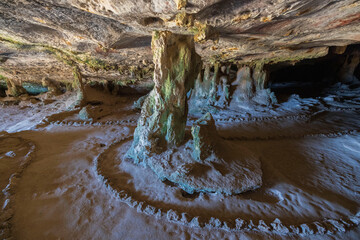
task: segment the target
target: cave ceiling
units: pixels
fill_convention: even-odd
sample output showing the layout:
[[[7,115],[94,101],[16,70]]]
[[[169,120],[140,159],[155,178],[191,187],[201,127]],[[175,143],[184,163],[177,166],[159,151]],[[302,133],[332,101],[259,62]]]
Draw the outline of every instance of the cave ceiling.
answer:
[[[151,47],[151,33],[155,30],[166,30],[181,34],[194,35],[196,43],[196,50],[205,62],[218,62],[247,63],[257,61],[271,62],[292,61],[305,58],[312,58],[326,55],[330,46],[343,46],[360,43],[360,1],[350,0],[336,1],[309,0],[198,0],[53,0],[1,0],[0,5],[0,53],[3,71],[7,74],[21,74],[20,66],[41,75],[42,69],[46,68],[46,74],[63,70],[62,77],[69,73],[68,65],[56,61],[53,55],[43,51],[44,46],[81,55],[82,54],[113,63],[142,67],[151,65],[152,58]],[[9,45],[14,43],[28,44],[38,46],[21,52]],[[93,77],[101,77],[101,74],[88,72]],[[114,73],[113,78],[119,77]]]

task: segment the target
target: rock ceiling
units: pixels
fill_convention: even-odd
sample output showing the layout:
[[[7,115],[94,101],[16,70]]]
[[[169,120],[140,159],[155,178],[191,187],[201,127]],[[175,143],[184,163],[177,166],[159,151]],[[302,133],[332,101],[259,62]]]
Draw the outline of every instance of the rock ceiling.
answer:
[[[0,45],[1,75],[12,76],[23,73],[21,69],[27,69],[27,72],[39,76],[57,73],[62,78],[66,78],[71,72],[66,64],[59,62],[53,54],[49,54],[49,48],[80,56],[84,55],[107,62],[143,68],[151,65],[151,34],[153,30],[167,30],[177,33],[195,35],[196,50],[205,62],[221,62],[246,63],[256,61],[272,62],[287,61],[294,61],[304,58],[312,58],[326,55],[330,46],[343,46],[360,42],[360,1],[352,0],[332,1],[314,0],[184,0],[3,0],[0,3]],[[103,71],[108,69],[106,79],[118,78],[118,74],[111,72],[112,68],[99,67],[100,71],[86,73],[94,78],[104,76]],[[14,51],[14,44],[19,46]]]

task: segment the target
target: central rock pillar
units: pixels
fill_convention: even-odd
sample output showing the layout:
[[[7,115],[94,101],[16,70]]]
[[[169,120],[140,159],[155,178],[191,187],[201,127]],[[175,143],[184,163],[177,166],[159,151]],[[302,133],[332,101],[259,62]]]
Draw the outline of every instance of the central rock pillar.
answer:
[[[195,51],[194,41],[192,36],[174,34],[167,31],[159,32],[155,31],[152,36],[152,41],[153,59],[155,66],[153,79],[155,84],[154,88],[145,101],[143,105],[140,118],[134,134],[134,140],[132,145],[127,154],[127,157],[132,158],[136,164],[141,163],[145,163],[151,153],[158,153],[163,151],[170,147],[177,146],[183,142],[184,138],[188,109],[187,100],[187,94],[194,85],[195,80],[201,69],[201,58]]]

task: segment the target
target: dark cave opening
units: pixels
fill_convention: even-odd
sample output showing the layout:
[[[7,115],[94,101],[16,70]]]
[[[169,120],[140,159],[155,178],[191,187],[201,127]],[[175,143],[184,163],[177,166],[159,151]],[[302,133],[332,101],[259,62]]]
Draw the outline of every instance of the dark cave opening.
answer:
[[[308,60],[304,60],[293,65],[280,65],[274,66],[269,70],[268,86],[280,101],[285,100],[292,94],[297,94],[301,97],[316,97],[321,95],[322,90],[338,80],[336,75],[341,65],[342,56],[332,56],[330,57],[326,57]]]
[[[342,81],[341,71],[345,62],[351,62],[354,57],[358,54],[359,45],[351,45],[353,46],[348,46],[345,52],[341,54],[336,53],[335,47],[330,48],[328,55],[320,58],[303,60],[294,64],[287,64],[281,63],[273,66],[269,66],[268,87],[273,92],[274,92],[279,101],[285,101],[291,94],[297,94],[301,97],[316,97],[321,96],[324,89],[337,82]],[[360,73],[360,65],[358,65],[353,73],[353,76],[359,79]],[[357,85],[359,83],[354,82],[353,85]]]
[[[2,80],[0,80],[0,97],[6,97],[6,91],[7,89],[6,82]]]

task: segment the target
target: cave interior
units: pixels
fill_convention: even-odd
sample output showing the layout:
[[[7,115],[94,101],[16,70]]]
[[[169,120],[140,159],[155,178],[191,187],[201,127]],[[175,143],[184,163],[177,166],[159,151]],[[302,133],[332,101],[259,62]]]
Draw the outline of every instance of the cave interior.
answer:
[[[149,1],[119,0],[97,1],[66,0],[60,1],[4,0],[0,2],[0,190],[0,239],[360,239],[360,229],[360,2],[355,0],[333,1],[292,0],[288,1],[185,0]]]

